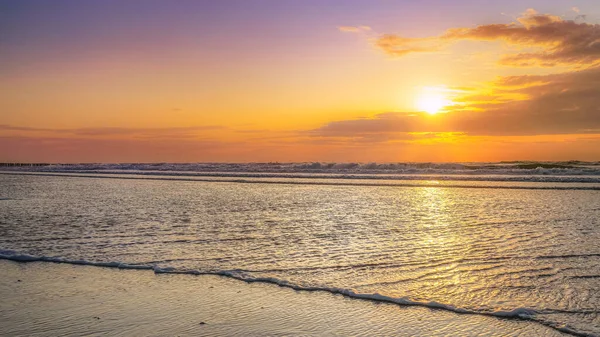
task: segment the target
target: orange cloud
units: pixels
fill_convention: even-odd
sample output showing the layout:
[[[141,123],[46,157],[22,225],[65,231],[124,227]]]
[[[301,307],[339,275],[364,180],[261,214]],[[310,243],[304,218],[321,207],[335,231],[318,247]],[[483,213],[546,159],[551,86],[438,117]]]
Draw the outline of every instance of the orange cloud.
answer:
[[[371,27],[362,25],[360,26],[338,26],[338,30],[342,32],[358,33],[361,32],[371,31]]]
[[[439,39],[435,38],[408,38],[386,33],[375,41],[375,45],[389,55],[397,57],[406,55],[410,53],[423,52],[432,52],[439,51],[443,45]]]
[[[483,94],[472,91],[456,99],[457,105],[446,108],[448,113],[431,116],[424,113],[405,112],[401,113],[382,113],[370,118],[351,119],[331,122],[309,132],[312,136],[321,137],[345,138],[357,140],[403,140],[411,138],[406,133],[444,133],[448,132],[493,136],[578,134],[600,134],[600,66],[575,72],[538,76],[531,75],[503,77],[491,83],[491,90]]]
[[[451,43],[462,40],[491,41],[499,40],[518,47],[526,48],[535,47],[538,51],[506,55],[500,59],[500,64],[510,66],[534,66],[549,67],[561,65],[584,67],[592,66],[600,63],[600,24],[578,23],[572,20],[564,20],[560,17],[548,14],[542,14],[530,9],[517,19],[517,23],[480,25],[474,28],[450,28],[440,36],[424,38],[408,38],[390,34],[383,35],[375,41],[375,45],[388,54],[394,56],[403,56],[410,53],[436,51]]]

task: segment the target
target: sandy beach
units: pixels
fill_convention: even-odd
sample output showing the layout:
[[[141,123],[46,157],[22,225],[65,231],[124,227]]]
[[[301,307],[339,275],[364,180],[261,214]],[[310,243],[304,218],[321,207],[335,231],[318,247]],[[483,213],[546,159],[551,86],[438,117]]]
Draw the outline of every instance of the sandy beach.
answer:
[[[300,292],[270,284],[248,283],[223,277],[164,274],[158,274],[145,270],[128,270],[38,262],[20,263],[0,260],[0,282],[0,336],[73,336],[77,335],[140,336],[290,336],[358,336],[392,335],[404,336],[561,336],[561,333],[536,323],[475,315],[461,315],[445,311],[418,307],[408,307],[347,298],[323,292]]]

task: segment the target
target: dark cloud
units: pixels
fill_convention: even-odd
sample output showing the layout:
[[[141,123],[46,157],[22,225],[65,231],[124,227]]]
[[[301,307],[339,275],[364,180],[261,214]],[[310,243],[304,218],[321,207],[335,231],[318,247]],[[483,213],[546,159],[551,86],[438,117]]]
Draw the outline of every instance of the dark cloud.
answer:
[[[524,95],[528,99],[513,101],[487,108],[485,114],[504,116],[503,120],[515,124],[510,129],[524,132],[549,134],[564,133],[584,133],[600,129],[600,67],[580,71],[542,76],[523,76],[509,77],[498,81],[499,85],[504,85],[504,91]]]
[[[547,14],[540,14],[533,10],[529,10],[517,19],[518,23],[481,25],[474,28],[451,28],[438,37],[422,38],[407,38],[390,34],[383,35],[376,40],[375,45],[387,53],[394,56],[401,56],[416,52],[429,52],[437,50],[448,44],[462,40],[493,41],[498,40],[521,47],[536,47],[537,51],[505,55],[500,60],[500,64],[514,66],[537,66],[548,67],[560,65],[564,65],[584,67],[591,66],[600,62],[600,25],[581,22],[575,22],[578,20],[564,20],[560,17]]]
[[[320,128],[313,131],[315,135],[332,136],[341,136],[341,137],[354,135],[376,133],[407,132],[414,131],[416,124],[420,122],[419,116],[413,114],[391,113],[378,114],[375,118],[363,118],[351,120],[337,121],[329,123]]]
[[[427,118],[427,114],[417,113],[388,112],[369,118],[363,118],[348,120],[344,120],[331,122],[319,128],[309,131],[308,134],[313,137],[325,137],[351,139],[355,141],[366,142],[382,142],[394,140],[410,140],[418,137],[409,133],[430,132],[446,132],[453,131],[451,127],[439,125],[441,115],[435,118]]]
[[[431,116],[424,113],[383,113],[370,118],[334,121],[308,133],[314,137],[337,137],[383,139],[407,139],[407,133],[439,133],[446,132],[465,133],[471,135],[535,135],[600,133],[600,67],[573,72],[541,76],[516,76],[501,78],[494,84],[498,87],[492,94],[480,95],[475,94],[463,96],[464,106],[450,107],[448,113]],[[524,97],[520,100],[506,100],[504,95],[514,95]]]
[[[318,139],[322,142],[357,143],[380,143],[394,141],[404,141],[417,139],[424,137],[410,133],[428,130],[427,132],[436,132],[433,130],[442,130],[443,128],[427,125],[424,119],[419,114],[409,113],[398,113],[391,112],[379,114],[371,118],[363,118],[331,122],[319,128],[305,132],[308,136]]]

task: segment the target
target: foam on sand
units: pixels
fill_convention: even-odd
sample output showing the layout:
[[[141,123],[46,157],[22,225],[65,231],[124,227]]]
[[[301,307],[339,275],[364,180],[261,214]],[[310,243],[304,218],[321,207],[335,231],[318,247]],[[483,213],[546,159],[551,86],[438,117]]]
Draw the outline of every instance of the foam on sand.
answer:
[[[0,304],[0,321],[7,323],[0,325],[0,335],[18,335],[39,336],[63,334],[73,335],[90,334],[133,335],[236,335],[251,336],[274,335],[345,335],[446,336],[450,335],[471,336],[561,336],[560,332],[529,321],[500,319],[477,315],[457,315],[447,311],[412,306],[408,307],[372,301],[359,301],[325,292],[298,292],[288,288],[277,287],[259,282],[244,284],[232,279],[211,275],[192,277],[159,271],[159,275],[143,271],[49,263],[18,263],[0,260],[0,290],[4,299]]]
[[[552,323],[536,320],[534,310],[527,308],[517,308],[506,311],[475,311],[433,301],[415,301],[405,297],[397,298],[378,294],[358,293],[350,289],[325,287],[300,285],[276,278],[270,277],[256,277],[239,270],[215,270],[209,271],[187,270],[181,270],[171,267],[160,267],[148,265],[135,265],[118,262],[98,262],[82,260],[71,260],[58,257],[28,255],[11,250],[0,250],[0,259],[9,260],[17,262],[51,262],[65,264],[136,270],[152,270],[156,274],[178,274],[223,276],[249,283],[264,283],[273,284],[298,291],[309,292],[324,292],[336,295],[342,295],[349,298],[367,300],[372,302],[387,303],[411,307],[423,307],[431,309],[439,309],[459,314],[463,314],[517,319],[536,322],[562,332],[577,336],[592,336],[588,334],[578,332],[565,326],[557,326]]]

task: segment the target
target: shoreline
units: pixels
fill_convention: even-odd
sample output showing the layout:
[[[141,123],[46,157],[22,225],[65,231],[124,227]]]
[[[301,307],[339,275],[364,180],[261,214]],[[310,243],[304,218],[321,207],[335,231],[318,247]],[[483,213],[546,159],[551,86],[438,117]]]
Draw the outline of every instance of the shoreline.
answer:
[[[246,335],[386,335],[409,336],[419,335],[436,336],[458,335],[467,336],[566,336],[566,334],[535,322],[478,315],[459,314],[439,309],[363,300],[321,291],[307,292],[260,282],[244,282],[224,276],[205,275],[156,274],[148,270],[133,270],[44,262],[19,262],[0,259],[0,268],[3,272],[0,278],[0,293],[3,299],[0,309],[0,320],[7,323],[0,326],[0,334],[9,336],[61,334],[74,335],[83,334],[138,335]]]

